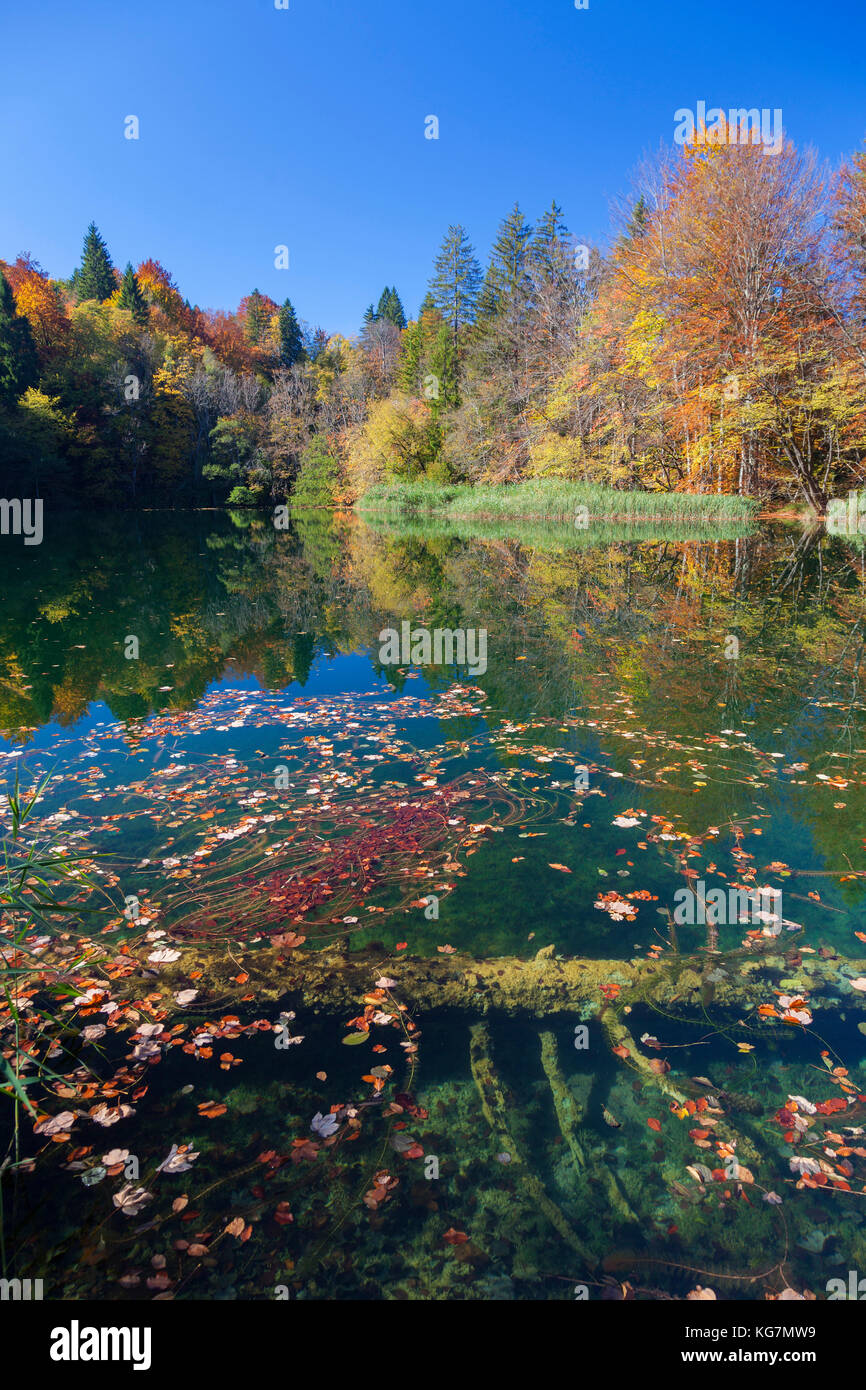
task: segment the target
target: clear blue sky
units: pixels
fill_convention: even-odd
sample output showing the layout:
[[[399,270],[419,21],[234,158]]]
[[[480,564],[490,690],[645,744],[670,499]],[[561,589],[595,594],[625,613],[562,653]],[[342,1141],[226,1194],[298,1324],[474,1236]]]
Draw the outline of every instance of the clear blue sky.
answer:
[[[417,310],[438,244],[449,222],[463,222],[482,257],[515,198],[532,219],[556,197],[578,239],[601,240],[609,233],[611,203],[625,191],[640,155],[673,141],[674,110],[697,105],[782,107],[786,130],[798,144],[812,143],[833,164],[862,145],[866,132],[866,3],[862,0],[791,0],[764,6],[745,0],[688,5],[679,0],[595,0],[582,12],[569,0],[292,0],[284,12],[270,0],[22,0],[3,19],[1,257],[29,250],[51,275],[68,275],[77,262],[87,222],[95,219],[117,264],[154,256],[174,275],[185,296],[204,307],[232,309],[254,285],[281,302],[288,294],[301,317],[333,331],[356,332],[366,304],[395,283],[410,314]],[[141,139],[123,139],[123,120],[130,113],[140,117]],[[434,113],[440,120],[439,141],[424,139],[424,118]],[[275,270],[273,247],[290,246],[290,270]]]

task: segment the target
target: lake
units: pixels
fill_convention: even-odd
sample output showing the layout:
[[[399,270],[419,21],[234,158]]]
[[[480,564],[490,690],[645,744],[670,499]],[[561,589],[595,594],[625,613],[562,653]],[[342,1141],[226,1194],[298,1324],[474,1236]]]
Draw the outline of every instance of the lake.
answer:
[[[281,531],[267,514],[205,512],[51,516],[40,548],[4,538],[0,760],[7,790],[45,784],[28,833],[80,864],[88,913],[19,935],[40,957],[19,1003],[30,1054],[22,1070],[38,1119],[19,1106],[3,1178],[7,1273],[44,1280],[49,1298],[516,1300],[684,1297],[700,1286],[730,1299],[827,1292],[829,1280],[866,1266],[866,978],[866,707],[862,685],[866,578],[863,543],[780,525],[730,531],[495,522],[372,524],[324,512],[300,513]],[[9,1061],[16,1014],[0,1016]]]

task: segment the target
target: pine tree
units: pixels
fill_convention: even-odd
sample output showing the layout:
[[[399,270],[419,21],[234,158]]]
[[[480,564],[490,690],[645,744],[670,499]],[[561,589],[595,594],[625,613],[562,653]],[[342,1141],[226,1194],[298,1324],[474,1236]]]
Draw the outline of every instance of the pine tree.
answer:
[[[19,396],[38,380],[38,361],[29,323],[26,318],[17,315],[11,287],[5,277],[0,272],[0,405],[13,405]]]
[[[627,237],[632,239],[645,233],[650,210],[644,195],[640,195],[634,207],[627,232]]]
[[[554,200],[539,220],[530,248],[530,259],[534,270],[550,281],[558,281],[573,265],[573,257],[570,253],[569,231],[562,219],[562,210]]]
[[[372,303],[370,303],[364,313],[363,320],[364,324],[369,324],[377,321],[378,315]]]
[[[247,302],[244,330],[247,341],[255,345],[259,344],[267,327],[267,316],[262,297],[258,289],[254,289],[250,295]]]
[[[402,303],[396,289],[386,286],[380,297],[376,312],[376,319],[383,318],[394,324],[398,328],[402,330],[406,327],[406,318]]]
[[[85,236],[81,266],[73,273],[72,284],[78,302],[89,300],[106,301],[116,290],[116,281],[111,260],[104,241],[95,224],[91,223]]]
[[[305,354],[301,329],[294,309],[289,299],[286,299],[279,312],[278,325],[280,348],[280,362],[285,367],[290,367],[304,358]]]
[[[134,322],[141,327],[147,325],[149,314],[148,307],[136,277],[131,263],[127,263],[122,280],[120,295],[118,301],[119,307],[131,312]]]
[[[430,282],[430,288],[434,303],[449,326],[456,347],[461,326],[474,321],[481,282],[481,269],[464,228],[458,224],[450,226],[434,263],[434,274]]]
[[[534,228],[526,220],[517,202],[511,212],[502,222],[491,251],[490,261],[482,289],[478,309],[479,314],[485,316],[498,312],[505,302],[518,296],[528,294],[530,286],[529,267],[530,258],[529,249]]]

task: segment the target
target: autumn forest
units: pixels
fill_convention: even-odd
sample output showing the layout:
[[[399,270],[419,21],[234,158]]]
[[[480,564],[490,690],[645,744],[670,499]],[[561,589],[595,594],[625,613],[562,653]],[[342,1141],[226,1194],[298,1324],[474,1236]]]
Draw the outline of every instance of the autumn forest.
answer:
[[[866,154],[860,152],[832,173],[788,142],[774,155],[758,144],[694,142],[645,166],[606,249],[581,243],[569,232],[556,201],[531,222],[517,204],[504,216],[484,269],[464,226],[449,226],[431,271],[428,294],[410,319],[396,287],[385,286],[351,339],[304,320],[288,297],[281,304],[254,288],[232,312],[194,307],[157,258],[121,270],[122,248],[108,248],[95,225],[87,229],[81,263],[68,279],[54,278],[25,252],[0,264],[0,482],[5,490],[54,498],[65,505],[262,507],[289,500],[300,505],[350,504],[376,483],[507,483],[530,479],[585,481],[626,490],[734,494],[815,511],[862,480],[866,429]]]

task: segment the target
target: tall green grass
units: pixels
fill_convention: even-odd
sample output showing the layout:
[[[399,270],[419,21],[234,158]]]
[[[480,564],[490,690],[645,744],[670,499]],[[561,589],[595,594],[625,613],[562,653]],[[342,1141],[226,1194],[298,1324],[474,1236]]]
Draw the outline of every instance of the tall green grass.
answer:
[[[702,523],[747,524],[753,520],[758,506],[753,499],[727,495],[621,491],[603,485],[562,480],[534,480],[505,485],[440,485],[422,482],[409,482],[374,486],[355,503],[359,513],[396,519],[428,514],[444,519],[505,518],[545,520],[573,525],[577,507],[587,507],[592,522],[693,520]]]

